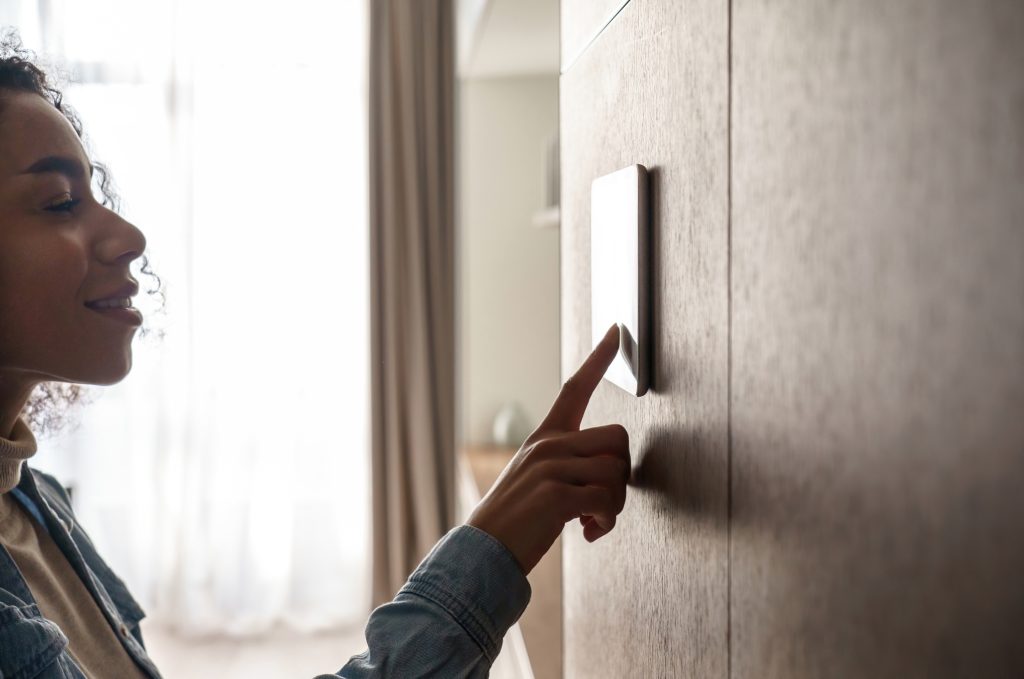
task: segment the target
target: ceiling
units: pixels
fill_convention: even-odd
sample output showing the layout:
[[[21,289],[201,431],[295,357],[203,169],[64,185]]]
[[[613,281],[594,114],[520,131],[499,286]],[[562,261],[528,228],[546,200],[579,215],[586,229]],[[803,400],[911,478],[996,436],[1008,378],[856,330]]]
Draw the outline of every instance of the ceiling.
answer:
[[[460,75],[470,78],[546,74],[556,75],[559,71],[559,0],[459,0],[468,16],[460,22],[460,30],[469,31],[460,41]]]

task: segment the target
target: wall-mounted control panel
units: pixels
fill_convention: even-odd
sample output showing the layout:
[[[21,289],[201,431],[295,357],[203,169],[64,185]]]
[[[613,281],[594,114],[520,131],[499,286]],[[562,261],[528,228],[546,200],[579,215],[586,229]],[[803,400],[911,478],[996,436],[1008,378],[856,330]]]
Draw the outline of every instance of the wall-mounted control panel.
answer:
[[[648,389],[651,370],[650,293],[650,225],[647,169],[641,165],[633,165],[593,180],[591,191],[591,306],[592,342],[595,347],[612,323],[620,327],[620,350],[604,377],[635,396],[642,396]]]

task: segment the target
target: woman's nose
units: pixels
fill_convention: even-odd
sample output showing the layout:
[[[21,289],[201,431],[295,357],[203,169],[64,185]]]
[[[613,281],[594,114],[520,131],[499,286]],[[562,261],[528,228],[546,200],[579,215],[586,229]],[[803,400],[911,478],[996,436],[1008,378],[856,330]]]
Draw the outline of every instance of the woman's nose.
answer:
[[[130,262],[142,255],[146,247],[146,239],[141,230],[115,213],[110,212],[111,217],[95,246],[95,254],[98,259],[107,264],[116,264],[122,261]]]

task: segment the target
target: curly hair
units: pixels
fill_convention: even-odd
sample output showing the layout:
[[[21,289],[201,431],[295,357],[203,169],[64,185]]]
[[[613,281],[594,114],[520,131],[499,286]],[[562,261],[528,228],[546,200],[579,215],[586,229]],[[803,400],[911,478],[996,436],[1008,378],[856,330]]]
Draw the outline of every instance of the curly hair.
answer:
[[[78,136],[85,141],[82,124],[77,114],[64,100],[63,93],[51,81],[45,71],[36,64],[36,54],[24,48],[16,29],[6,28],[0,31],[0,91],[29,92],[41,96],[67,119]],[[34,432],[46,434],[56,433],[68,423],[68,413],[72,407],[85,401],[85,391],[81,385],[56,382],[42,382],[31,394],[20,414]],[[117,212],[121,207],[109,170],[102,163],[92,162],[93,175],[105,207]],[[151,278],[154,284],[145,291],[159,299],[159,309],[163,309],[165,298],[160,277],[152,271],[147,257],[142,255],[140,273]],[[140,336],[145,337],[152,331],[144,325],[140,330]],[[4,111],[0,99],[0,115]]]

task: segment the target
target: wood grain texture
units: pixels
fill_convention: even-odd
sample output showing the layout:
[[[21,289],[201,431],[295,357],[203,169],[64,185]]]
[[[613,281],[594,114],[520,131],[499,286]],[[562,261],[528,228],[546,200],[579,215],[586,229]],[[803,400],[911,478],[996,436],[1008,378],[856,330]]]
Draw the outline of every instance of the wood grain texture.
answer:
[[[742,0],[733,6],[732,427],[732,677],[1024,677],[1024,538],[1024,112],[1024,3],[1012,2],[842,0],[836,2]]]
[[[566,378],[590,351],[590,188],[593,179],[636,162],[651,171],[654,365],[651,392],[639,399],[606,382],[597,387],[584,426],[620,421],[630,431],[635,481],[615,532],[592,545],[585,542],[576,523],[564,533],[565,677],[587,679],[607,677],[725,677],[727,657],[727,187],[727,5],[711,1],[633,0],[562,78],[562,369]]]
[[[561,71],[567,71],[571,63],[601,31],[609,21],[629,0],[560,0],[561,20]]]

